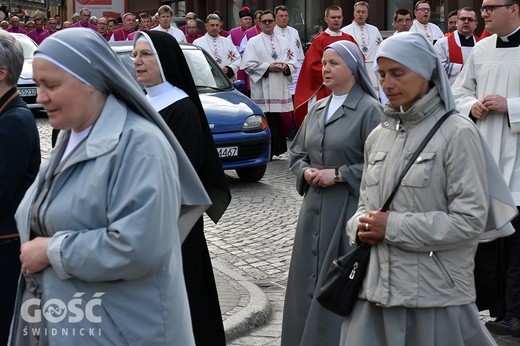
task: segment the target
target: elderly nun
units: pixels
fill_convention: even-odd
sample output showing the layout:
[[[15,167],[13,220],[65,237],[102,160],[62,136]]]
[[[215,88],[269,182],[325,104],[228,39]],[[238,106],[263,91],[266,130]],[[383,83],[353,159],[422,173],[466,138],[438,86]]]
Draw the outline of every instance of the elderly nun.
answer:
[[[477,308],[473,271],[475,253],[480,239],[507,235],[511,230],[509,221],[516,213],[513,201],[501,176],[474,124],[454,111],[454,103],[447,77],[431,43],[418,33],[399,33],[382,42],[377,59],[380,81],[388,100],[383,121],[370,135],[365,143],[364,170],[357,213],[348,221],[347,230],[350,241],[372,244],[369,267],[357,302],[351,315],[342,324],[340,345],[494,345],[494,340],[481,325]],[[451,110],[452,112],[430,140],[401,182],[387,212],[381,212],[380,208],[393,189],[409,158],[438,120]]]
[[[229,204],[231,197],[227,182],[196,87],[187,62],[177,40],[169,34],[161,31],[140,31],[135,35],[133,54],[137,80],[145,86],[148,99],[165,121],[183,148],[212,200],[213,204],[206,212],[215,223],[219,220]],[[204,224],[202,216],[194,226],[182,247],[183,267],[195,340],[198,345],[225,345],[225,334],[213,270],[204,232]]]
[[[364,65],[364,58],[358,46],[350,41],[338,41],[325,48],[322,59],[323,67],[322,72],[324,83],[333,92],[330,96],[317,102],[306,117],[290,148],[290,170],[295,173],[298,193],[304,197],[297,224],[285,300],[282,331],[282,345],[338,345],[342,318],[322,308],[316,299],[323,280],[334,258],[347,252],[350,248],[344,232],[346,221],[356,210],[364,158],[363,153],[365,140],[369,134],[380,122],[383,114]]]
[[[182,149],[161,118],[144,97],[139,87],[101,36],[92,30],[79,28],[61,31],[45,40],[34,55],[33,76],[39,90],[37,100],[47,111],[51,127],[61,129],[57,143],[19,207],[16,217],[21,239],[21,254],[22,272],[11,334],[11,344],[18,345],[72,344],[77,345],[105,344],[194,345],[189,309],[182,267],[180,244],[210,202],[198,177]]]

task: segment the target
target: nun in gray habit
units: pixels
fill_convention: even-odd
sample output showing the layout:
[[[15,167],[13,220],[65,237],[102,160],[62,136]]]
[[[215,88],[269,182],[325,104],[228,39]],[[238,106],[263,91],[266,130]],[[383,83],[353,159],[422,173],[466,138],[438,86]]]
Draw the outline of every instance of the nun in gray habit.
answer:
[[[377,58],[381,84],[389,100],[385,107],[383,121],[369,136],[365,144],[365,163],[357,212],[347,223],[347,233],[351,242],[364,242],[372,245],[369,267],[353,311],[342,325],[340,345],[365,345],[432,345],[495,345],[494,340],[480,322],[475,301],[476,297],[473,270],[475,253],[479,242],[510,234],[513,230],[509,222],[517,213],[512,197],[484,141],[473,122],[457,113],[446,74],[433,47],[423,35],[416,33],[399,33],[382,42]],[[409,158],[439,119],[449,111],[454,111],[433,136],[401,182],[387,212],[379,210],[392,191]]]
[[[290,169],[295,174],[298,194],[304,196],[296,229],[284,306],[282,333],[282,345],[338,345],[342,317],[324,309],[316,299],[323,280],[334,258],[347,252],[350,248],[344,231],[346,222],[356,209],[363,166],[363,155],[364,143],[368,135],[380,122],[383,114],[364,65],[364,58],[358,46],[350,41],[338,41],[325,48],[323,57],[326,62],[323,69],[324,78],[332,91],[332,95],[317,102],[306,117],[290,147]]]
[[[34,77],[40,88],[38,98],[49,111],[50,123],[61,129],[57,144],[22,201],[16,215],[17,224],[20,232],[22,269],[10,337],[10,345],[195,345],[182,267],[181,243],[211,202],[195,171],[175,138],[160,116],[145,98],[140,88],[102,37],[93,30],[78,28],[60,31],[42,42],[34,56]]]

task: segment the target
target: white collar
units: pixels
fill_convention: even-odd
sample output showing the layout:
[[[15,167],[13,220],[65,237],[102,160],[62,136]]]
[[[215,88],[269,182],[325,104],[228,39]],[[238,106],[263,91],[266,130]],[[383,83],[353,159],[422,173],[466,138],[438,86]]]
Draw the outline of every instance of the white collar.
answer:
[[[150,87],[146,87],[147,97],[152,105],[157,112],[176,102],[189,96],[182,90],[174,86],[168,82],[163,82],[163,83]]]
[[[324,31],[331,36],[340,36],[344,33],[341,30],[337,32],[335,32],[331,30],[328,28]]]

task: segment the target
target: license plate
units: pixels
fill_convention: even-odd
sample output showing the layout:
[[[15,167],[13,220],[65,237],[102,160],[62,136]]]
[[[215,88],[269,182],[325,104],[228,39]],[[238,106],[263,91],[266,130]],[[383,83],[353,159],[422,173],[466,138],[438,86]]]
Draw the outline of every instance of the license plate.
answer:
[[[26,88],[20,88],[18,89],[20,96],[25,97],[29,97],[38,95],[37,94],[37,88],[35,87],[30,87]]]
[[[232,147],[221,147],[217,148],[218,153],[220,158],[229,157],[237,157],[238,155],[238,146],[234,146]]]

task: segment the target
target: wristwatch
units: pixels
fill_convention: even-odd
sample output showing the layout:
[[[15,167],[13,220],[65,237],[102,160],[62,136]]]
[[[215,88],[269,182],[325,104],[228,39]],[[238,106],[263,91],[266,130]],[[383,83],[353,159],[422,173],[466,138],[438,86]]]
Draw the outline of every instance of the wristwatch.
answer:
[[[340,181],[339,171],[338,168],[335,168],[334,182],[337,183]]]

